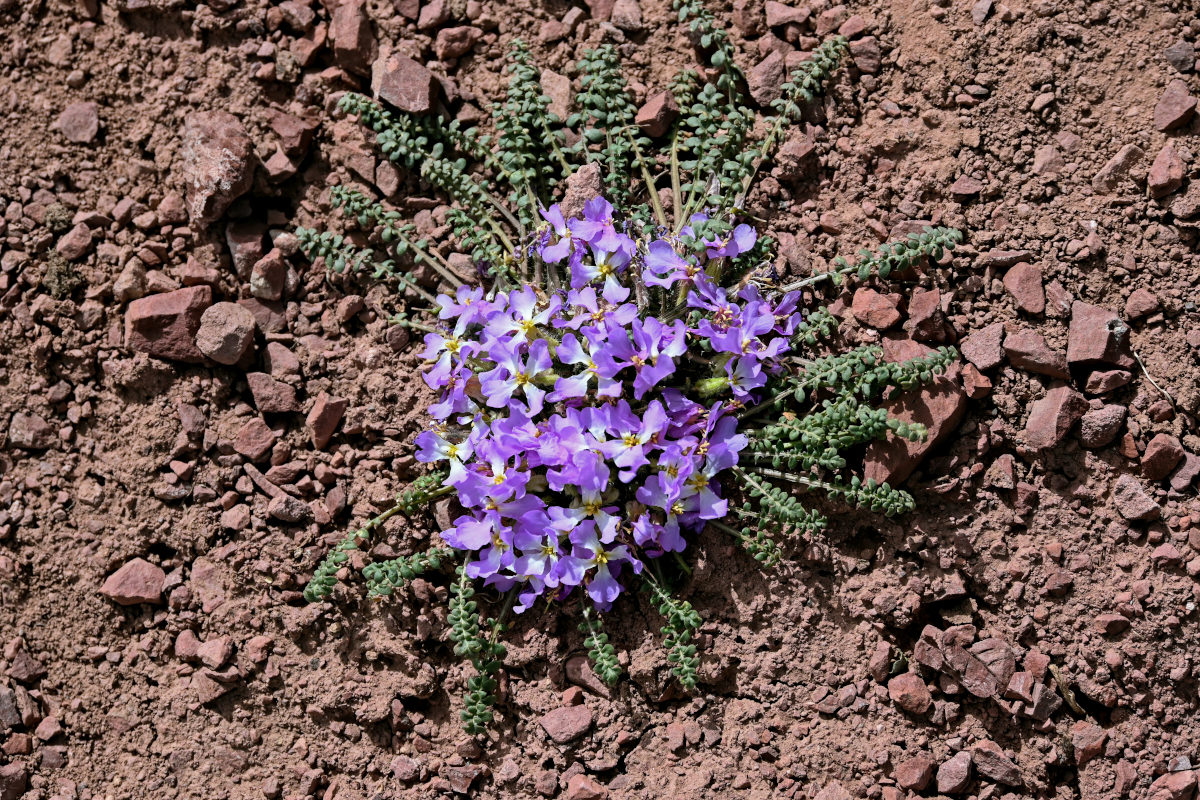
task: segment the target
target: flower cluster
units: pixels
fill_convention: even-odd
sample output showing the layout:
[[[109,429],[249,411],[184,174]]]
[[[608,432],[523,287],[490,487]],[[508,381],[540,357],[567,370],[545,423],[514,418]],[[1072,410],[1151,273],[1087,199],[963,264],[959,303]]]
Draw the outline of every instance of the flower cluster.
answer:
[[[482,288],[461,286],[454,297],[439,295],[439,330],[426,334],[427,383],[442,395],[430,409],[435,424],[417,438],[419,460],[440,463],[449,470],[446,480],[467,512],[441,535],[449,546],[469,553],[466,574],[503,590],[517,588],[516,610],[526,609],[540,596],[562,598],[582,586],[598,609],[607,609],[623,589],[622,575],[641,572],[646,559],[686,549],[688,535],[728,512],[719,477],[736,464],[748,441],[738,430],[737,412],[749,406],[779,364],[800,321],[795,292],[769,303],[751,283],[731,295],[711,279],[711,272],[755,246],[756,232],[746,224],[735,226],[723,239],[699,239],[691,224],[672,237],[636,240],[614,226],[612,205],[597,197],[584,206],[582,217],[565,220],[557,205],[542,211],[546,224],[530,249],[547,273],[563,274],[562,288],[548,293],[530,286],[486,295]],[[679,308],[654,316],[632,297],[638,281],[680,298]],[[690,220],[697,227],[707,218],[698,214]]]

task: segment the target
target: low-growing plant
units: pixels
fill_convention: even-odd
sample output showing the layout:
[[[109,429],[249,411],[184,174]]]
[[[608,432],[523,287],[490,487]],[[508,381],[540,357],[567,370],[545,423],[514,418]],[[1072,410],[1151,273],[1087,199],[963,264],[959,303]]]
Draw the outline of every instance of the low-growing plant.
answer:
[[[394,280],[410,305],[392,321],[424,333],[425,382],[440,394],[429,410],[431,425],[416,438],[417,459],[432,466],[387,511],[347,537],[317,568],[304,596],[314,602],[329,598],[351,551],[362,549],[392,514],[414,514],[435,498],[449,495],[461,510],[429,550],[364,567],[369,595],[389,596],[418,574],[451,567],[449,631],[455,652],[474,666],[461,716],[469,733],[481,733],[492,720],[506,615],[535,607],[579,605],[581,634],[597,675],[610,684],[619,680],[620,662],[601,621],[623,592],[641,587],[659,612],[670,671],[688,691],[699,681],[698,611],[671,589],[689,547],[706,524],[731,537],[767,567],[784,558],[793,539],[825,528],[827,518],[802,499],[811,490],[872,512],[895,515],[914,508],[910,494],[854,475],[848,451],[886,435],[920,440],[925,429],[890,417],[879,401],[932,379],[958,356],[951,347],[902,363],[887,363],[877,345],[827,352],[837,319],[811,299],[820,283],[888,276],[951,249],[962,237],[950,228],[929,229],[797,281],[783,282],[772,266],[773,242],[755,230],[744,207],[756,174],[832,76],[846,53],[845,39],[832,37],[795,69],[765,119],[749,108],[732,44],[698,0],[676,0],[675,6],[704,57],[705,83],[693,69],[679,73],[670,88],[681,112],[661,147],[639,129],[617,49],[607,44],[588,52],[578,65],[577,112],[565,121],[553,117],[524,44],[514,41],[507,97],[494,109],[492,137],[441,118],[397,113],[362,95],[346,94],[339,107],[372,129],[382,154],[451,198],[452,242],[428,242],[365,190],[336,186],[330,196],[350,224],[369,236],[369,249],[333,232],[297,231],[305,253],[335,272],[369,270],[376,278]],[[551,201],[570,176],[585,164],[597,166],[604,191],[571,214]],[[474,587],[478,582],[501,593],[500,610],[484,619]],[[469,254],[477,274],[462,276],[445,255],[447,243]]]

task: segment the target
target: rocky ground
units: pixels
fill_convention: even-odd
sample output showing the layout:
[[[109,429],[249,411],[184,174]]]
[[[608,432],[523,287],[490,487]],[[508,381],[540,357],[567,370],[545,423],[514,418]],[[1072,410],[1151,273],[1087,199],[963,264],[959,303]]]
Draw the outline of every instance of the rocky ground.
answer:
[[[769,574],[717,536],[701,540],[687,593],[704,618],[702,686],[689,698],[672,685],[655,632],[660,620],[645,599],[624,600],[614,637],[630,677],[610,692],[585,668],[580,635],[566,619],[529,613],[510,636],[501,720],[486,742],[465,738],[455,721],[466,672],[444,641],[444,580],[416,581],[407,595],[371,605],[354,586],[324,606],[306,606],[298,593],[326,548],[388,501],[415,469],[409,446],[427,397],[407,335],[384,322],[398,302],[390,289],[309,268],[288,230],[327,219],[329,183],[369,184],[434,236],[445,231],[442,200],[377,157],[354,122],[334,113],[339,92],[371,89],[399,107],[480,122],[499,93],[504,52],[514,36],[528,40],[558,110],[569,108],[574,59],[603,40],[619,44],[640,103],[695,59],[665,0],[328,0],[212,0],[0,0],[0,633],[0,799],[505,797],[1118,798],[1190,800],[1197,794],[1200,558],[1200,384],[1200,222],[1195,7],[1179,2],[884,0],[722,3],[757,102],[769,103],[786,68],[834,30],[850,36],[853,59],[807,126],[796,129],[750,204],[781,242],[780,268],[802,274],[928,223],[955,225],[968,235],[953,257],[892,283],[852,286],[832,300],[846,342],[883,341],[895,357],[948,342],[963,350],[963,364],[923,393],[894,399],[897,412],[932,425],[931,444],[911,451],[885,444],[864,454],[868,474],[906,481],[920,509],[901,521],[841,512],[827,537],[796,543],[786,567]],[[396,521],[375,554],[410,552],[434,526]]]

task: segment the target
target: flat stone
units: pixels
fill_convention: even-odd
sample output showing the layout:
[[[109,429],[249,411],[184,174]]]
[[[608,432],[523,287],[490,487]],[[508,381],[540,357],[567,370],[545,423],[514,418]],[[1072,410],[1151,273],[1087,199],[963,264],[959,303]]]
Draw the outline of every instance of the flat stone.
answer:
[[[584,736],[590,729],[593,723],[593,714],[585,705],[577,705],[557,708],[542,716],[539,720],[540,725],[555,743],[562,745],[568,744]]]
[[[219,302],[206,309],[201,316],[200,325],[195,338],[195,344],[198,350],[212,360],[220,364],[233,365],[240,361],[253,343],[255,320],[250,311],[237,303]]]
[[[1114,313],[1108,309],[1078,301],[1072,304],[1068,336],[1067,360],[1069,364],[1096,367],[1102,365],[1111,365],[1131,370],[1137,364],[1129,348],[1129,326]]]
[[[939,793],[956,794],[964,791],[970,780],[972,763],[972,753],[968,750],[962,750],[939,766],[936,775],[936,788]]]
[[[273,447],[276,439],[275,434],[262,419],[256,417],[243,424],[234,442],[234,449],[252,462],[257,462],[266,457]]]
[[[422,64],[400,53],[392,53],[375,61],[372,73],[372,86],[375,96],[402,111],[413,113],[426,113],[432,108],[436,81],[432,73]]]
[[[1047,392],[1046,396],[1032,404],[1024,435],[1026,443],[1029,447],[1040,450],[1054,447],[1066,437],[1074,425],[1089,409],[1088,403],[1083,396],[1068,386],[1061,386]]]
[[[256,407],[261,413],[288,413],[300,410],[296,397],[296,390],[291,386],[275,379],[266,373],[254,372],[246,375]]]
[[[973,747],[972,760],[975,768],[981,776],[995,782],[1014,787],[1023,785],[1023,781],[1019,770],[1016,764],[1004,754],[1003,750],[995,743],[989,740],[982,740]]]
[[[81,102],[68,105],[57,119],[55,126],[69,141],[79,144],[89,144],[95,140],[99,132],[99,106],[93,102]]]
[[[19,761],[14,761],[0,766],[0,800],[18,800],[25,795],[28,785],[28,771],[25,765]]]
[[[607,788],[600,784],[593,778],[585,774],[576,774],[569,780],[567,788],[567,800],[605,800],[609,796]]]
[[[1150,786],[1148,792],[1145,796],[1146,800],[1192,800],[1196,793],[1199,773],[1195,770],[1187,770],[1178,772],[1170,772],[1159,777]]]
[[[230,113],[223,111],[200,111],[191,113],[186,117],[182,137],[181,151],[183,164],[182,175],[187,187],[187,205],[191,222],[199,228],[204,228],[221,217],[235,200],[250,189],[254,172],[254,156],[253,143],[241,122]]]
[[[1146,521],[1157,519],[1161,513],[1160,507],[1149,495],[1139,480],[1129,474],[1123,474],[1115,482],[1112,493],[1115,506],[1122,517],[1128,520],[1139,521]]]
[[[165,572],[157,566],[141,558],[136,558],[128,562],[107,578],[100,590],[102,594],[120,605],[133,605],[141,603],[159,603],[166,578]]]
[[[641,8],[638,0],[616,0],[611,11],[610,20],[615,27],[630,34],[640,33],[645,27]]]
[[[765,14],[767,26],[772,28],[785,26],[789,24],[801,25],[811,16],[811,10],[809,6],[805,5],[796,6],[770,0],[765,3]]]
[[[348,406],[347,400],[330,396],[326,393],[322,392],[317,398],[306,420],[314,447],[319,450],[323,450],[329,442]]]
[[[266,301],[278,301],[283,297],[287,284],[288,265],[278,248],[273,248],[253,265],[249,281],[251,294],[256,298]]]
[[[1004,287],[1014,299],[1018,309],[1030,314],[1042,314],[1045,310],[1045,294],[1043,286],[1043,276],[1041,267],[1024,262],[1020,262],[1009,269],[1003,280]]]
[[[1133,168],[1144,158],[1145,153],[1136,145],[1131,143],[1125,145],[1097,172],[1092,181],[1093,189],[1099,193],[1111,193],[1119,186],[1122,180],[1128,177]]]
[[[329,37],[332,41],[332,49],[335,62],[348,71],[363,75],[370,75],[370,67],[376,51],[376,41],[366,9],[366,3],[361,0],[340,0],[333,7],[329,30]]]
[[[482,29],[472,26],[456,26],[439,30],[434,43],[434,52],[440,62],[458,58],[469,52],[479,40],[483,33]]]
[[[869,36],[849,42],[848,49],[856,67],[862,72],[868,74],[877,74],[882,67],[882,53],[878,39],[873,36]]]
[[[761,107],[769,107],[772,102],[781,96],[786,70],[784,54],[777,50],[769,54],[751,69],[747,77],[750,94],[756,103]]]
[[[82,222],[75,225],[60,238],[55,247],[57,253],[68,261],[78,261],[84,258],[92,249],[94,238],[92,231],[88,225]]]
[[[853,297],[851,308],[851,312],[859,322],[870,327],[883,330],[896,324],[901,319],[901,315],[894,301],[888,297],[870,288],[863,287],[856,290]]]
[[[896,764],[893,773],[893,777],[900,788],[918,792],[925,790],[933,780],[935,766],[931,758],[923,753]]]
[[[1171,143],[1167,143],[1159,152],[1151,166],[1147,176],[1148,191],[1151,197],[1157,199],[1172,193],[1182,186],[1185,172],[1185,165],[1179,153]]]
[[[46,450],[53,446],[57,438],[55,431],[42,417],[36,414],[19,411],[13,414],[8,429],[7,438],[10,445],[28,450]]]
[[[680,110],[675,100],[673,93],[669,91],[663,91],[651,96],[641,107],[638,111],[635,121],[648,136],[657,138],[666,134],[679,116]]]
[[[1132,292],[1126,302],[1124,313],[1125,319],[1136,320],[1148,316],[1161,308],[1161,302],[1155,294],[1147,289],[1140,287]]]
[[[1177,78],[1172,80],[1165,89],[1154,110],[1153,117],[1154,125],[1157,130],[1165,132],[1184,126],[1189,122],[1194,114],[1197,103],[1197,98],[1191,95],[1190,89],[1186,81]]]
[[[1164,49],[1163,54],[1165,59],[1172,68],[1181,73],[1191,72],[1195,68],[1196,62],[1196,50],[1192,42],[1181,39]]]
[[[964,175],[955,180],[951,185],[949,189],[950,194],[957,199],[962,200],[976,196],[983,191],[984,185],[978,180],[970,176]]]
[[[997,322],[989,325],[972,333],[961,342],[960,350],[965,358],[981,370],[987,370],[993,368],[1003,362],[1005,355],[1003,344],[1005,332],[1005,323]]]
[[[130,349],[164,359],[194,363],[204,362],[205,355],[196,345],[195,339],[200,327],[203,312],[212,305],[212,289],[208,286],[195,286],[136,299],[129,303],[125,319],[125,343]]]
[[[1029,329],[1019,329],[1007,332],[1004,342],[1004,350],[1009,362],[1015,367],[1031,372],[1065,380],[1071,378],[1065,355],[1059,351],[1052,350],[1041,335]]]
[[[1170,434],[1161,433],[1154,436],[1147,445],[1141,460],[1142,476],[1151,481],[1160,481],[1166,478],[1184,458],[1185,452],[1179,440]]]
[[[290,524],[309,522],[314,518],[311,507],[299,499],[282,492],[272,498],[268,505],[268,514],[275,519]]]

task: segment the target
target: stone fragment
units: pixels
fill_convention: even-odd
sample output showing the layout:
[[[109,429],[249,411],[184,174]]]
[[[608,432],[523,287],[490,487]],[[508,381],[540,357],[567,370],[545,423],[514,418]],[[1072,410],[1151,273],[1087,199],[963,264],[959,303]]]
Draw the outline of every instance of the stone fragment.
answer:
[[[592,712],[584,705],[559,707],[539,718],[539,723],[551,739],[556,743],[562,745],[568,744],[584,736],[591,727],[593,722]]]
[[[898,707],[911,714],[919,716],[925,714],[932,704],[932,696],[924,681],[916,673],[908,672],[892,678],[888,683],[888,693],[890,698]]]
[[[1161,308],[1161,303],[1154,293],[1140,286],[1132,292],[1126,302],[1124,313],[1125,319],[1136,320],[1148,316]]]
[[[1031,448],[1040,450],[1054,447],[1066,437],[1074,425],[1089,409],[1088,403],[1083,396],[1068,386],[1061,386],[1051,390],[1042,398],[1032,404],[1024,433],[1025,442]]]
[[[56,438],[53,428],[40,415],[18,411],[11,418],[7,434],[8,443],[15,447],[31,450],[46,450],[53,446]]]
[[[141,558],[135,558],[125,564],[106,579],[100,590],[102,594],[120,605],[133,605],[141,603],[159,603],[166,578],[165,572],[157,566]]]
[[[266,373],[256,372],[245,375],[257,409],[262,413],[288,413],[300,410],[296,397],[296,390],[291,386],[275,379]]]
[[[579,168],[566,179],[566,186],[560,208],[564,218],[568,220],[581,215],[585,204],[592,199],[603,194],[603,187],[600,164],[593,162]]]
[[[929,786],[933,779],[935,766],[931,758],[924,754],[920,754],[897,764],[893,772],[893,777],[900,788],[917,792],[923,791]]]
[[[204,353],[196,347],[195,338],[200,327],[202,314],[212,303],[212,289],[208,286],[196,286],[136,299],[129,304],[125,320],[125,345],[135,351],[144,352],[155,357],[171,360],[196,363],[204,361]]]
[[[877,74],[882,66],[882,52],[877,38],[873,36],[869,36],[849,42],[848,48],[856,67],[862,72],[868,74]]]
[[[297,498],[283,492],[281,492],[271,499],[268,505],[268,514],[275,519],[290,524],[302,523],[311,521],[313,517],[312,507]]]
[[[236,303],[218,302],[206,309],[201,316],[200,323],[195,339],[195,344],[198,350],[212,360],[220,364],[233,365],[239,362],[253,343],[255,324],[254,316],[245,308]]]
[[[548,110],[561,120],[565,120],[570,113],[573,97],[572,83],[570,77],[549,69],[545,69],[541,71],[540,82],[543,91],[550,100]]]
[[[348,406],[347,400],[330,396],[326,393],[322,392],[317,398],[306,420],[314,447],[319,450],[324,449],[337,427]]]
[[[972,749],[972,763],[980,775],[989,780],[1009,786],[1017,787],[1022,785],[1023,781],[1018,767],[1003,751],[996,743],[989,740],[982,740],[974,745]]]
[[[963,356],[981,370],[987,370],[999,365],[1004,359],[1003,343],[1005,331],[1005,326],[1003,322],[996,322],[972,333],[963,340],[960,348]]]
[[[856,290],[853,297],[851,308],[852,313],[858,321],[865,325],[881,330],[888,328],[900,321],[901,315],[894,301],[888,297],[870,288],[863,287]]]
[[[99,132],[99,122],[98,105],[93,102],[82,102],[69,105],[60,115],[54,125],[69,141],[79,144],[88,144],[94,141]]]
[[[1021,262],[1012,267],[1006,274],[1003,280],[1004,287],[1014,299],[1018,309],[1030,314],[1042,314],[1045,309],[1045,294],[1042,282],[1043,278],[1041,267],[1024,262]]]
[[[1041,335],[1029,329],[1021,329],[1016,331],[1008,332],[1004,341],[1004,351],[1010,363],[1015,367],[1031,372],[1065,380],[1071,378],[1065,355],[1059,351],[1051,350]]]
[[[402,54],[393,52],[375,61],[372,73],[372,88],[375,96],[402,111],[419,114],[427,112],[432,108],[436,81],[433,75],[424,65]]]
[[[1118,512],[1124,519],[1136,521],[1147,521],[1156,519],[1160,516],[1161,510],[1159,506],[1148,494],[1140,482],[1130,474],[1123,474],[1116,481],[1113,488],[1113,499]]]
[[[812,13],[809,5],[797,5],[787,4],[773,0],[768,0],[765,4],[765,14],[767,26],[772,28],[785,26],[789,24],[803,25]]]
[[[279,380],[301,376],[301,364],[297,356],[283,344],[278,342],[268,342],[265,349],[264,360],[264,366],[272,377]]]
[[[772,102],[781,96],[786,69],[784,53],[775,49],[749,71],[747,78],[750,93],[755,102],[761,107],[769,107]]]
[[[1159,481],[1165,479],[1184,458],[1185,452],[1179,440],[1170,434],[1161,433],[1154,436],[1147,445],[1141,460],[1142,475],[1148,480]]]
[[[370,66],[375,55],[376,41],[363,0],[338,0],[332,11],[329,32],[335,62],[346,70],[363,75],[370,74]]]
[[[21,761],[14,761],[0,766],[0,800],[18,800],[25,795],[28,785],[28,770]]]
[[[1173,144],[1167,143],[1159,152],[1151,166],[1147,176],[1148,191],[1151,197],[1157,199],[1172,193],[1182,186],[1185,172],[1185,164]]]
[[[1096,449],[1106,446],[1115,440],[1123,425],[1128,412],[1126,406],[1115,404],[1106,404],[1097,409],[1091,410],[1084,414],[1081,419],[1079,436],[1081,444],[1087,449]]]
[[[233,202],[250,188],[253,179],[254,161],[253,143],[241,122],[230,113],[223,111],[196,111],[186,117],[182,137],[181,151],[183,164],[182,172],[187,188],[188,211],[192,224],[203,229],[221,217]]]
[[[1187,770],[1176,772],[1169,772],[1156,779],[1150,786],[1145,796],[1146,800],[1191,800],[1196,795],[1199,771],[1195,770]]]
[[[1131,143],[1123,146],[1096,174],[1092,180],[1092,188],[1099,193],[1111,193],[1119,186],[1121,182],[1141,160],[1145,154],[1137,145]]]
[[[230,660],[233,654],[233,646],[231,638],[227,635],[211,637],[197,647],[196,656],[201,662],[212,669],[219,669]]]
[[[60,238],[55,247],[57,253],[68,261],[77,261],[82,259],[91,251],[94,239],[91,229],[87,224],[81,222],[75,225]]]
[[[1109,636],[1120,634],[1130,627],[1130,623],[1127,618],[1119,614],[1111,613],[1096,616],[1095,625],[1097,631],[1104,635]]]
[[[617,0],[613,5],[610,17],[612,24],[621,30],[631,34],[636,34],[644,30],[642,11],[638,0]]]
[[[1092,372],[1088,377],[1085,387],[1086,392],[1093,395],[1106,394],[1129,383],[1132,378],[1132,374],[1125,370],[1101,370]]]
[[[936,775],[936,788],[939,793],[950,794],[956,794],[964,791],[970,780],[972,763],[972,752],[968,750],[962,750],[939,766]]]
[[[1192,71],[1196,64],[1196,49],[1192,43],[1184,39],[1180,39],[1163,50],[1163,55],[1168,64],[1178,72],[1185,73]]]
[[[268,455],[274,445],[276,438],[275,434],[262,419],[255,417],[243,424],[234,442],[234,450],[253,462],[259,462]]]
[[[657,138],[666,134],[679,115],[680,110],[675,100],[673,93],[669,91],[662,91],[650,97],[641,107],[638,111],[635,121],[648,136]]]
[[[283,297],[287,282],[288,266],[278,248],[273,248],[253,265],[249,282],[251,295],[261,300],[272,301],[278,301]]]
[[[434,53],[440,61],[445,61],[458,58],[469,52],[479,40],[483,33],[481,29],[471,26],[457,26],[439,30],[434,45]]]
[[[129,258],[113,285],[113,295],[119,302],[126,302],[140,298],[147,294],[147,271],[144,263],[138,257],[134,256]]]
[[[1185,453],[1183,461],[1170,476],[1169,484],[1172,490],[1179,492],[1185,492],[1200,476],[1200,456],[1190,453]]]
[[[964,175],[955,180],[948,189],[952,196],[961,201],[976,196],[982,192],[984,187],[980,181],[968,175]]]
[[[1194,114],[1198,99],[1192,95],[1186,80],[1175,78],[1168,84],[1154,110],[1153,117],[1155,128],[1160,131],[1169,131],[1186,125],[1191,119]]]
[[[1129,327],[1113,311],[1076,300],[1072,305],[1068,336],[1067,360],[1069,364],[1095,367],[1099,365],[1111,365],[1131,370],[1136,364],[1129,347]]]
[[[48,674],[46,667],[41,661],[35,658],[26,649],[21,649],[14,656],[8,666],[7,673],[12,679],[22,684],[31,685],[35,684]],[[18,705],[20,705],[20,699],[18,695]],[[26,722],[27,726],[31,723]]]

